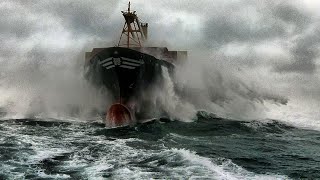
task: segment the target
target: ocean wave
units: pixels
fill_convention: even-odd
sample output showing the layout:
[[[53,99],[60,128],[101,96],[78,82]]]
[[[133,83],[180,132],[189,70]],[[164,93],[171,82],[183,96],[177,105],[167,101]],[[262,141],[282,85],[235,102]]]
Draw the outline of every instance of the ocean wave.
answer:
[[[204,178],[215,179],[244,179],[267,178],[274,179],[283,177],[285,176],[256,174],[246,170],[226,158],[214,159],[201,156],[191,150],[174,148],[167,147],[161,140],[154,144],[152,141],[138,138],[130,138],[120,139],[116,137],[111,139],[103,135],[94,133],[98,130],[104,128],[94,125],[84,126],[84,124],[73,124],[60,122],[60,125],[54,122],[50,125],[25,124],[20,121],[2,121],[0,131],[4,136],[2,142],[11,142],[13,151],[13,159],[5,159],[5,157],[1,157],[2,164],[0,173],[3,178],[34,178],[65,179],[77,178],[100,179],[110,178],[119,179],[169,178],[183,178],[200,179]],[[0,149],[3,152],[10,144],[4,145]],[[179,138],[184,137],[180,135],[175,136]],[[143,133],[138,130],[135,132]]]
[[[188,174],[190,179],[204,179],[208,178],[219,179],[228,179],[232,180],[237,179],[287,179],[288,177],[280,175],[276,175],[268,174],[265,175],[261,174],[257,174],[250,172],[235,164],[229,159],[220,158],[215,160],[197,155],[196,153],[189,150],[183,149],[177,149],[175,148],[167,151],[170,152],[171,158],[175,163],[179,162],[178,158],[173,160],[172,154],[178,156],[184,165],[181,167],[176,167],[177,171],[185,171],[181,174]]]

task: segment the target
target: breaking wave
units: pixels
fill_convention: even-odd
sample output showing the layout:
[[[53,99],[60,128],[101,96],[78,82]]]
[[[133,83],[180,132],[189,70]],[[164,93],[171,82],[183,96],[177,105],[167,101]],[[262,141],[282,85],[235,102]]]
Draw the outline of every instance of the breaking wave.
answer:
[[[1,164],[0,177],[5,178],[27,178],[72,179],[77,178],[100,179],[110,178],[119,179],[171,178],[220,179],[288,179],[287,175],[277,175],[283,173],[265,172],[258,170],[250,171],[230,159],[233,155],[226,155],[226,157],[222,157],[218,154],[224,148],[218,149],[219,141],[216,142],[216,150],[212,149],[211,153],[204,151],[205,142],[209,143],[207,147],[212,146],[212,140],[204,138],[207,137],[194,132],[193,136],[186,135],[192,131],[188,126],[176,128],[182,126],[174,123],[170,123],[166,125],[155,123],[147,125],[141,125],[137,129],[125,128],[116,130],[109,130],[102,127],[104,125],[96,124],[58,122],[54,121],[16,120],[9,120],[0,122],[0,130],[3,135],[1,139],[3,145],[0,148],[1,154],[0,158]],[[200,124],[195,126],[201,127],[205,121],[201,120]],[[210,129],[203,129],[203,133],[209,133]],[[204,147],[197,147],[200,140]],[[226,141],[225,146],[231,145]],[[221,129],[228,128],[227,125]],[[172,128],[177,130],[172,132]]]

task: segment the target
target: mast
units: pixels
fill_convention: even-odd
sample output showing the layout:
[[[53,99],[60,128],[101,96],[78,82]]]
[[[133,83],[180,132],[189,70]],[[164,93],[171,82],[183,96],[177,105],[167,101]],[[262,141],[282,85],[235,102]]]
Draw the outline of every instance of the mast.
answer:
[[[138,17],[136,13],[136,11],[131,12],[131,4],[129,0],[127,11],[121,11],[123,16],[124,16],[125,21],[120,38],[118,44],[118,46],[123,46],[128,48],[131,47],[142,47],[142,41],[146,40],[147,29],[148,25],[147,23],[140,23]],[[128,36],[124,39],[122,39],[123,35]]]
[[[129,49],[130,41],[130,34],[129,34],[131,31],[131,25],[130,24],[132,23],[128,22],[128,21],[125,17],[128,29],[127,34],[128,32],[127,37],[127,46]],[[128,9],[128,13],[132,13],[130,11],[130,5],[131,5],[129,0]]]

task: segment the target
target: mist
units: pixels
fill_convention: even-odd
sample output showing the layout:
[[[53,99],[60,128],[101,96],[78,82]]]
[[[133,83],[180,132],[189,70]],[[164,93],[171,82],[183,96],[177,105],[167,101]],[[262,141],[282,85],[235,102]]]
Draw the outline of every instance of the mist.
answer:
[[[65,118],[78,118],[82,119],[91,118],[95,116],[94,112],[98,111],[102,112],[107,111],[104,109],[111,101],[106,90],[94,88],[84,79],[84,71],[83,58],[78,56],[74,57],[68,53],[64,53],[65,57],[48,53],[45,53],[46,58],[40,55],[35,57],[28,57],[28,60],[16,60],[15,64],[10,64],[1,68],[2,72],[0,90],[1,98],[1,102],[0,106],[2,111],[7,112],[5,118]]]

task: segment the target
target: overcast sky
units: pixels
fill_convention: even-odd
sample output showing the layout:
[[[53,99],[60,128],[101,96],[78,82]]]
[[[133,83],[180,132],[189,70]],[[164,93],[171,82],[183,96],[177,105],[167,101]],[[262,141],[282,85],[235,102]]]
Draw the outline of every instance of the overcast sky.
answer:
[[[320,1],[315,0],[189,0],[132,0],[132,9],[137,11],[141,20],[149,23],[149,36],[153,45],[165,45],[172,49],[185,49],[190,51],[191,57],[197,57],[191,53],[197,54],[202,51],[208,53],[208,59],[221,63],[244,72],[253,78],[259,79],[269,87],[272,87],[288,97],[301,96],[320,100],[320,82],[319,78],[320,56]],[[37,62],[42,61],[65,61],[66,53],[88,51],[95,47],[112,46],[117,44],[123,22],[120,11],[127,9],[127,0],[43,0],[39,1],[31,0],[1,0],[0,5],[0,61],[3,67],[9,64],[17,64],[28,62],[32,59]]]

